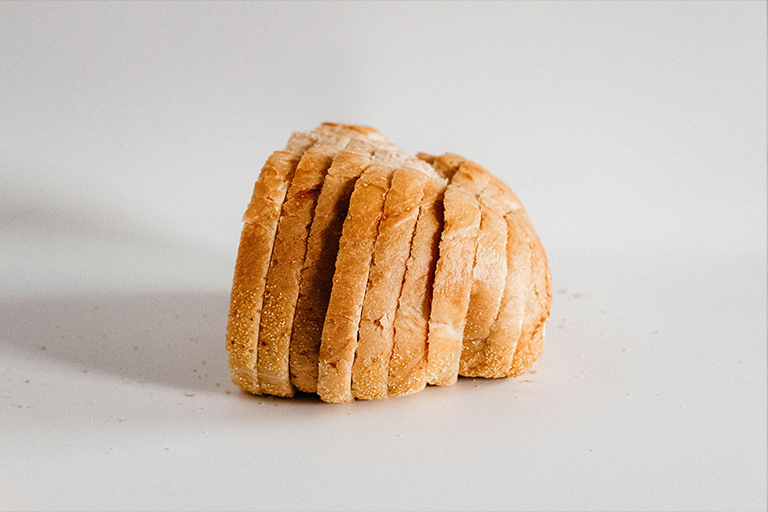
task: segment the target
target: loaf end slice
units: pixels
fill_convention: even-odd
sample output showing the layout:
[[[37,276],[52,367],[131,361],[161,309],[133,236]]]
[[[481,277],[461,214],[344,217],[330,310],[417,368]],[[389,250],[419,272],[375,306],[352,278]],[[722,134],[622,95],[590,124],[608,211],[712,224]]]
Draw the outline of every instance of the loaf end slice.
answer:
[[[288,184],[302,155],[317,140],[312,134],[296,133],[291,137],[285,150],[273,152],[262,169],[255,185],[251,200],[243,217],[244,225],[241,235],[232,288],[227,328],[227,340],[226,344],[232,381],[241,388],[255,394],[261,394],[257,368],[257,348],[258,332],[266,278],[280,212]]]

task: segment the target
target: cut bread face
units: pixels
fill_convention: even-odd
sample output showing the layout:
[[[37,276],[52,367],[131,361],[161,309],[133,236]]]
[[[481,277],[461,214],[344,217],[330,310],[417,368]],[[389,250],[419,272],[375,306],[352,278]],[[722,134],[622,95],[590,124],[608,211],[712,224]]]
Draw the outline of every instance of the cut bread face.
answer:
[[[289,397],[297,390],[316,393],[327,403],[413,394],[429,384],[445,386],[455,383],[459,375],[492,378],[518,376],[528,371],[540,356],[551,299],[551,279],[544,249],[518,198],[502,181],[480,166],[456,154],[410,156],[391,144],[382,133],[365,126],[325,123],[311,133],[294,133],[285,150],[273,153],[262,170],[246,213],[235,271],[227,330],[227,349],[233,383],[247,391]]]

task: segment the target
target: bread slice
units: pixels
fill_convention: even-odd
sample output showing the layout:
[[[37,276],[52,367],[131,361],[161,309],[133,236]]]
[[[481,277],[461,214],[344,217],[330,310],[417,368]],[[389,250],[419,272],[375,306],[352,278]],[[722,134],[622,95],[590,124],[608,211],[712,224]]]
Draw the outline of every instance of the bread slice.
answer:
[[[348,212],[349,202],[356,181],[368,166],[375,151],[387,143],[379,141],[353,138],[344,150],[338,153],[327,173],[318,197],[307,243],[306,255],[303,263],[289,351],[289,359],[291,383],[299,390],[313,393],[317,391],[318,369],[318,358],[324,322],[331,293],[336,261],[343,224]]]
[[[394,339],[394,317],[403,283],[406,261],[409,255],[419,208],[429,176],[421,171],[405,167],[393,173],[390,189],[385,199],[366,290],[363,302],[356,353],[352,370],[352,394],[359,399],[380,399],[388,396],[388,370]]]
[[[380,150],[375,154],[370,166],[365,170],[357,181],[350,199],[348,214],[344,222],[333,278],[333,283],[322,333],[319,355],[317,392],[322,400],[335,403],[354,400],[351,389],[352,367],[356,352],[359,324],[377,235],[386,196],[389,190],[392,176],[402,161],[392,151]]]
[[[515,215],[508,215],[504,218],[507,225],[507,266],[508,270],[502,299],[497,317],[492,325],[479,359],[473,370],[473,375],[489,378],[505,377],[511,366],[517,342],[520,337],[528,292],[530,288],[531,264],[531,249],[529,240]]]
[[[545,251],[540,239],[533,226],[530,219],[518,198],[503,182],[493,175],[484,194],[491,199],[509,207],[507,218],[514,218],[516,229],[529,245],[530,255],[530,278],[528,284],[523,287],[524,276],[520,276],[516,280],[517,294],[521,297],[525,297],[526,303],[522,312],[519,300],[515,307],[509,309],[516,318],[506,320],[517,322],[521,314],[523,318],[520,336],[515,345],[514,358],[506,376],[517,377],[527,372],[540,357],[544,340],[546,320],[549,316],[552,296],[550,271]],[[500,366],[493,372],[496,377],[501,371]],[[511,330],[506,336],[511,337]],[[526,273],[520,268],[518,272]],[[504,352],[509,353],[507,348]]]
[[[409,157],[372,128],[326,123],[312,133],[294,134],[285,150],[273,153],[262,170],[245,214],[233,285],[227,331],[227,348],[233,382],[250,392],[292,396],[295,388],[319,394],[324,401],[337,402],[413,393],[428,384],[453,385],[459,374],[486,377],[519,376],[528,370],[540,356],[551,299],[551,277],[542,245],[517,197],[500,181],[480,166],[457,155],[424,156],[426,173],[408,163]]]
[[[505,287],[508,268],[507,263],[507,224],[502,214],[481,198],[479,202],[481,211],[481,221],[478,239],[478,246],[472,276],[473,281],[471,291],[466,323],[463,334],[463,342],[459,373],[464,376],[480,376],[476,367],[485,360],[485,344],[499,311]]]
[[[427,346],[428,324],[431,312],[432,292],[440,238],[443,227],[443,195],[445,191],[445,182],[436,180],[429,180],[425,187],[403,280],[403,284],[394,319],[394,338],[388,373],[388,395],[399,396],[415,393],[423,389],[427,383]]]
[[[241,388],[255,394],[261,393],[256,367],[258,354],[256,345],[265,284],[279,217],[285,194],[301,156],[317,140],[314,135],[306,133],[295,133],[290,139],[285,150],[274,152],[263,167],[254,188],[251,201],[243,217],[244,225],[241,235],[233,282],[227,328],[227,349],[232,382]]]
[[[457,381],[462,346],[463,332],[465,325],[472,284],[472,271],[476,250],[481,217],[479,205],[474,195],[468,192],[462,187],[452,182],[447,188],[444,198],[444,226],[439,246],[439,255],[436,266],[431,310],[429,323],[428,346],[427,380],[429,384],[444,386],[451,385]]]
[[[382,135],[363,127],[327,123],[312,132],[318,138],[317,143],[305,152],[297,167],[283,205],[267,278],[259,332],[258,355],[258,377],[262,392],[285,397],[293,396],[294,389],[290,382],[289,359],[289,349],[294,317],[299,290],[299,281],[306,252],[309,229],[317,200],[327,171],[336,155],[353,138],[371,138],[386,141]]]

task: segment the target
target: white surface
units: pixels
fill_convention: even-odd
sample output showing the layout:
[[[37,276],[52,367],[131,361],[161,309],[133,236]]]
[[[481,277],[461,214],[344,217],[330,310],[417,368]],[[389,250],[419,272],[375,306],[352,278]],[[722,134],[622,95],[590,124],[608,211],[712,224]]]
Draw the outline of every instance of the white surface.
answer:
[[[766,6],[759,2],[393,4],[275,3],[194,4],[4,3],[0,5],[0,348],[0,509],[143,509],[764,510],[766,506]],[[514,381],[462,380],[452,388],[431,388],[410,397],[339,405],[246,396],[229,383],[222,344],[241,215],[261,163],[296,130],[308,130],[325,120],[372,124],[408,151],[455,152],[480,162],[508,182],[524,202],[550,256],[555,293],[544,353],[534,372]]]

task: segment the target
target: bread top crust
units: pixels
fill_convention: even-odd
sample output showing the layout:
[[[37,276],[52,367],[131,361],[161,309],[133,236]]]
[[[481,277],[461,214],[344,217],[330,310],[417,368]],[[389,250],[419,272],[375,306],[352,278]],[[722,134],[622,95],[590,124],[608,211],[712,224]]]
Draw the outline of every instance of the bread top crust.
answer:
[[[371,127],[360,125],[355,125],[331,122],[325,122],[320,126],[331,129],[335,129],[347,131],[353,131],[361,134],[374,141],[388,143],[389,141],[385,135],[377,130]]]

